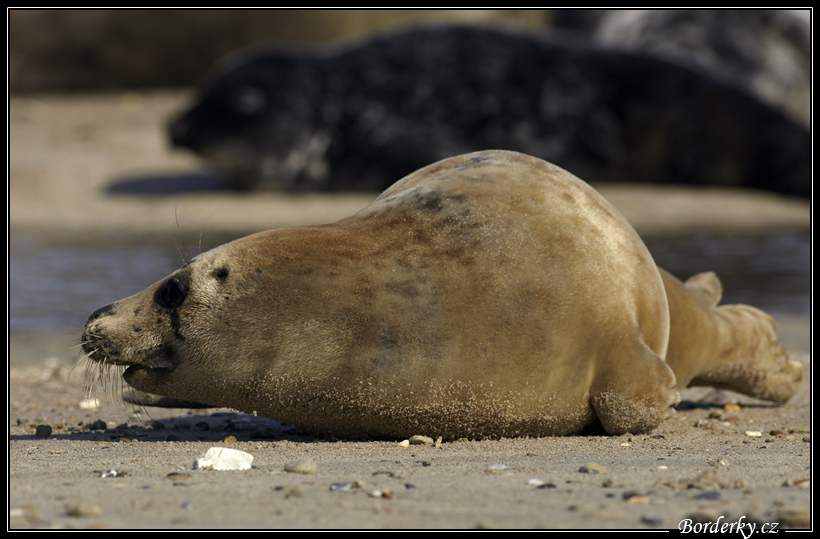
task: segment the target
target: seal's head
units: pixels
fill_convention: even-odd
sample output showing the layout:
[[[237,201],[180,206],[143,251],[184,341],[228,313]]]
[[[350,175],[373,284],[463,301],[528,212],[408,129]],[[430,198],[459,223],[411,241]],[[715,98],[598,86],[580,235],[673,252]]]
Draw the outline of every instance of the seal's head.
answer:
[[[174,146],[190,150],[203,157],[236,188],[264,187],[285,190],[323,189],[328,178],[327,151],[330,141],[329,131],[321,128],[324,123],[321,106],[323,89],[321,64],[315,59],[306,55],[282,51],[272,55],[260,50],[230,56],[220,64],[199,90],[194,103],[189,109],[172,120],[169,127],[170,139]]]
[[[268,351],[250,346],[248,331],[266,323],[259,288],[266,286],[265,280],[258,276],[268,269],[262,259],[251,261],[252,252],[230,244],[202,254],[166,278],[138,294],[98,309],[89,318],[82,339],[84,352],[93,360],[105,365],[125,366],[124,379],[134,387],[147,392],[218,404],[218,399],[211,399],[209,394],[213,387],[231,383],[232,377],[250,377],[257,368],[252,364]],[[220,358],[216,364],[207,358]]]

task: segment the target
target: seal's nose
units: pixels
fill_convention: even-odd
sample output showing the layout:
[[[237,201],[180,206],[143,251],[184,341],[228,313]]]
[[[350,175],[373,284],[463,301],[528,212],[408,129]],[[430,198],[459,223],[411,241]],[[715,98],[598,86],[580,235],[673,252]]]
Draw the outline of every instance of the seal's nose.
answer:
[[[91,314],[86,322],[86,326],[95,320],[113,313],[114,307],[113,309],[113,304],[108,304],[98,309]]]
[[[91,330],[93,322],[103,317],[114,314],[114,309],[113,304],[109,304],[98,309],[90,315],[86,323],[85,328],[81,337],[81,343],[82,349],[85,353],[90,354],[98,347],[99,343],[102,339],[95,331]]]
[[[169,126],[169,130],[170,140],[173,145],[177,147],[186,147],[190,144],[191,122],[190,115],[186,114],[183,114],[172,121]]]

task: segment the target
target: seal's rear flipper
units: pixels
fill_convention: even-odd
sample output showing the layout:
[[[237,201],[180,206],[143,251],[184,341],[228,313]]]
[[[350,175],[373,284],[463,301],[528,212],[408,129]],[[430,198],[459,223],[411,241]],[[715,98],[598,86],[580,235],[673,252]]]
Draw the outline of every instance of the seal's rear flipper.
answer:
[[[217,407],[211,405],[156,395],[140,391],[133,388],[124,388],[122,396],[124,402],[139,405],[166,408],[186,408],[193,409],[212,408]]]
[[[660,269],[669,303],[670,315],[670,336],[665,360],[674,372],[679,388],[690,386],[709,386],[736,391],[753,397],[783,404],[800,389],[804,369],[801,363],[790,358],[788,352],[778,343],[775,323],[766,312],[744,304],[718,305],[723,290],[716,274],[710,272],[698,274],[683,283],[667,272]]]
[[[801,363],[791,358],[787,351],[778,343],[775,323],[767,313],[747,305],[737,304],[720,306],[713,311],[714,318],[720,329],[722,347],[712,367],[694,378],[689,385],[696,386],[710,386],[732,390],[758,398],[784,404],[800,389],[804,370]]]

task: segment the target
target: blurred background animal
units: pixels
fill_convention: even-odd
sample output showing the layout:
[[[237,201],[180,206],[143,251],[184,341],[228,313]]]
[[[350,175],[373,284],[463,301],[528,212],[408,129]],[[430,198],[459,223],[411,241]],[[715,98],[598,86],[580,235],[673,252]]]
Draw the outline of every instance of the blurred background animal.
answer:
[[[291,190],[378,190],[429,162],[471,151],[492,148],[516,150],[547,159],[594,182],[648,182],[755,187],[793,195],[808,195],[810,181],[810,133],[801,122],[748,89],[746,79],[727,70],[705,68],[698,53],[658,54],[633,46],[611,46],[601,40],[585,38],[594,22],[583,24],[565,14],[557,20],[571,30],[535,33],[468,26],[422,26],[384,34],[363,42],[316,51],[265,48],[238,53],[223,61],[200,87],[193,105],[170,124],[172,144],[198,153],[234,187]],[[720,25],[707,26],[707,37],[719,33]],[[601,15],[593,21],[601,28],[607,20]],[[663,25],[653,35],[665,34]]]

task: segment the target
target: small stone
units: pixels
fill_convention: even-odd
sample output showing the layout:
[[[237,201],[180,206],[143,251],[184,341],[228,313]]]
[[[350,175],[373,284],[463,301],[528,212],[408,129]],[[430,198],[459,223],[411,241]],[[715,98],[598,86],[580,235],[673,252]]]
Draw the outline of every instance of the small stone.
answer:
[[[492,464],[486,467],[484,471],[491,473],[496,473],[505,471],[509,469],[510,468],[506,465],[501,463],[495,463],[497,464]]]
[[[95,398],[89,398],[81,401],[78,405],[80,409],[92,411],[98,411],[100,403],[99,399]]]
[[[629,503],[646,503],[650,500],[645,495],[634,491],[627,491],[622,494],[622,499]]]
[[[107,423],[102,420],[98,420],[86,425],[85,424],[85,429],[88,430],[106,430],[107,428]]]
[[[223,441],[223,443],[237,443],[238,441],[236,437],[232,435],[228,435]]]
[[[193,469],[209,469],[225,471],[226,470],[241,470],[250,469],[254,457],[250,454],[243,451],[227,448],[217,447],[213,447],[208,450],[204,456],[194,462]]]
[[[402,441],[397,443],[398,446],[403,447],[409,447],[410,445],[410,441],[408,440],[404,440]]]
[[[750,431],[745,431],[744,435],[751,437],[761,437],[762,435],[763,434],[759,431],[754,431],[748,430]]]
[[[337,482],[335,483],[331,483],[329,489],[332,491],[338,490],[343,491],[351,490],[353,488],[351,482]]]
[[[719,501],[722,497],[721,492],[717,491],[706,491],[694,496],[694,499],[701,500],[714,501]]]
[[[308,458],[298,460],[286,463],[283,469],[287,472],[305,474],[312,474],[316,473],[318,468],[316,462]]]
[[[527,481],[527,486],[536,487],[536,488],[540,487],[545,484],[545,482],[541,480],[533,478]]]
[[[110,478],[123,477],[128,475],[128,472],[120,471],[115,469],[111,469],[106,471],[100,472],[100,478]]]
[[[274,491],[283,492],[286,499],[296,497],[300,497],[302,494],[298,487],[291,485],[282,485],[274,487]]]
[[[703,490],[714,490],[720,488],[716,471],[714,468],[708,469],[698,475],[689,483],[688,488],[693,488]]]
[[[47,438],[52,434],[52,430],[51,426],[47,425],[37,425],[35,431],[35,436],[41,438]]]
[[[724,410],[728,412],[737,412],[741,411],[741,406],[735,403],[728,403],[724,405]]]
[[[810,488],[810,478],[803,478],[799,479],[789,479],[784,482],[782,486],[791,487],[806,488]]]
[[[409,438],[409,445],[433,445],[435,441],[431,438],[426,436],[419,435],[415,435]]]
[[[578,471],[582,473],[591,474],[598,474],[607,472],[606,468],[600,464],[593,462],[589,462],[584,465],[580,467]]]
[[[185,473],[175,472],[171,472],[166,475],[167,478],[176,481],[186,481],[191,479],[191,475]]]
[[[663,524],[663,519],[658,515],[654,513],[646,513],[640,516],[641,522],[645,524],[654,525],[658,526]]]
[[[102,510],[98,506],[90,504],[76,502],[78,503],[70,503],[65,506],[65,510],[68,515],[74,517],[98,517],[103,514]]]

